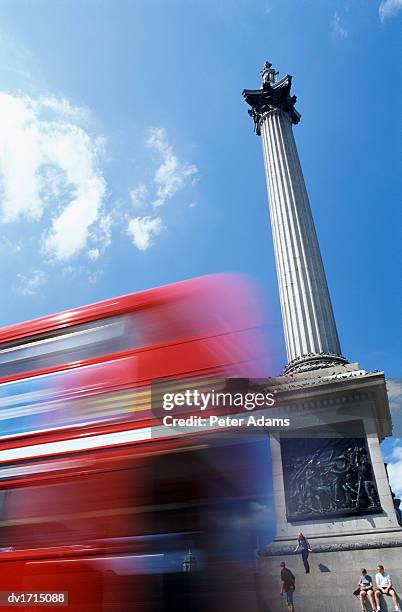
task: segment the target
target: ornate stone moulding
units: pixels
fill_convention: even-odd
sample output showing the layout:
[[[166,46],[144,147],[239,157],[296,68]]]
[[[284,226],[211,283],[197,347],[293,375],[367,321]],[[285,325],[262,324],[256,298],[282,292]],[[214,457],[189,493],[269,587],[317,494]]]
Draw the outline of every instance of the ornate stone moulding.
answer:
[[[332,552],[362,550],[381,549],[399,547],[397,548],[402,548],[402,538],[389,539],[385,540],[378,538],[367,540],[357,540],[347,542],[343,542],[314,544],[310,537],[310,543],[313,547],[315,553],[325,553]],[[258,551],[258,557],[266,557],[296,555],[294,548],[294,543],[291,544],[287,545],[275,545],[275,543],[271,544],[262,550]]]
[[[334,354],[321,353],[319,354],[313,354],[303,355],[295,359],[288,363],[282,372],[286,375],[304,372],[329,367],[336,365],[344,365],[348,363],[348,360],[342,356]]]

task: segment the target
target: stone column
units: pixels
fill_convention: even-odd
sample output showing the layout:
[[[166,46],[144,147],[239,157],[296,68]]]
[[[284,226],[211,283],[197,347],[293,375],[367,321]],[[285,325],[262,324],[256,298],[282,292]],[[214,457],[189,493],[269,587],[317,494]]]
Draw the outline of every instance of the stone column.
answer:
[[[275,83],[276,73],[267,62],[262,72],[263,84],[261,90],[244,90],[243,95],[250,107],[249,114],[254,118],[255,132],[261,136],[263,149],[279,289],[288,361],[285,374],[347,362],[342,356],[325,274],[307,192],[294,138],[292,124],[299,123],[300,115],[294,108],[296,97],[290,95],[291,79],[289,75]]]

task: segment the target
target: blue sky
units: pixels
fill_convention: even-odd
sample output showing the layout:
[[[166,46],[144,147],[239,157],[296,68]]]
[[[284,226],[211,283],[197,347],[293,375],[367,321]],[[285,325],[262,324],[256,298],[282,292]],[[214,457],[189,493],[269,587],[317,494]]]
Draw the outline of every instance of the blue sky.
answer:
[[[3,0],[0,6],[0,246],[1,320],[4,325],[106,298],[202,274],[219,271],[246,272],[259,280],[268,299],[276,372],[285,364],[285,357],[260,143],[254,132],[240,91],[259,86],[259,69],[268,58],[282,74],[292,73],[302,120],[295,133],[317,227],[344,355],[368,369],[382,369],[390,379],[400,378],[400,272],[400,212],[402,0],[271,0],[91,1]],[[393,403],[400,406],[402,383],[393,380]]]

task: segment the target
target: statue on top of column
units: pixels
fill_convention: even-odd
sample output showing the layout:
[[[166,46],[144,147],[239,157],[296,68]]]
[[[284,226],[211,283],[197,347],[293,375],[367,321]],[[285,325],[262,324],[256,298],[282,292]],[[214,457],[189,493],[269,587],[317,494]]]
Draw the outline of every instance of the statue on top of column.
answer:
[[[254,122],[254,130],[257,135],[261,135],[261,124],[264,117],[271,112],[282,111],[287,114],[294,125],[300,122],[300,115],[295,108],[297,97],[290,94],[292,78],[289,74],[277,81],[276,77],[278,76],[279,72],[275,70],[270,62],[266,61],[261,72],[262,82],[261,88],[257,90],[244,90],[242,94],[247,104],[251,107],[248,111]]]
[[[261,72],[260,72],[262,79],[263,86],[266,83],[273,84],[276,82],[276,78],[278,74],[279,76],[279,71],[275,71],[275,70],[270,62],[266,61]]]

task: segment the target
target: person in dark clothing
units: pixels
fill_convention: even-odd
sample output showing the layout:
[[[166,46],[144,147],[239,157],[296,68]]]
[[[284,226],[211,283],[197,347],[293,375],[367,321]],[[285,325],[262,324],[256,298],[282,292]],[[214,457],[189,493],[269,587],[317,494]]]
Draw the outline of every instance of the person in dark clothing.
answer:
[[[309,553],[312,552],[310,547],[308,541],[302,533],[299,533],[298,539],[298,543],[294,551],[295,552],[297,552],[300,548],[301,550],[302,558],[305,570],[306,573],[310,573],[310,568],[308,560]]]
[[[286,567],[285,562],[281,562],[280,566],[281,568],[281,578],[282,582],[281,597],[285,592],[286,596],[286,601],[288,609],[288,612],[294,612],[293,594],[295,589],[295,577],[291,571]]]

